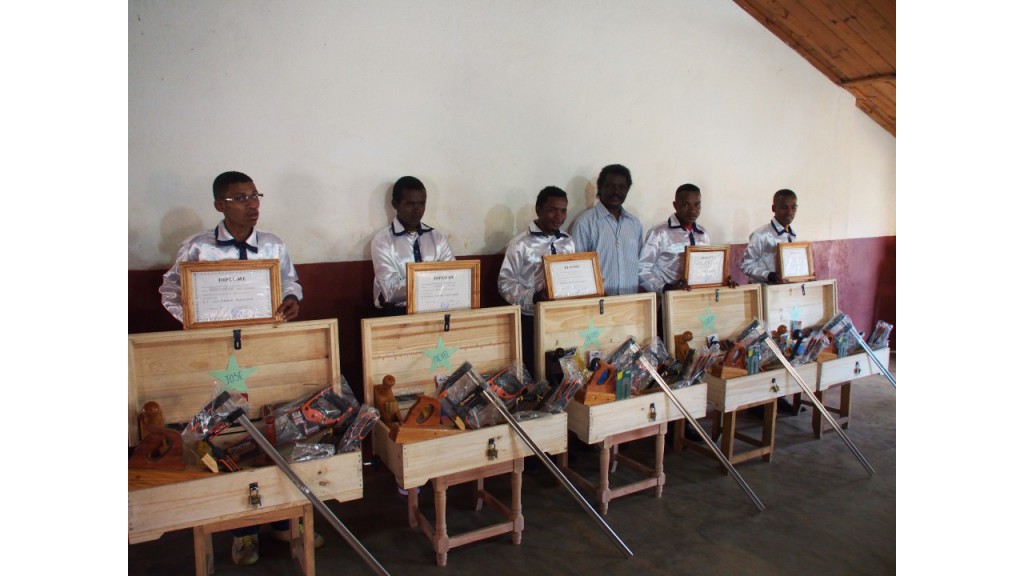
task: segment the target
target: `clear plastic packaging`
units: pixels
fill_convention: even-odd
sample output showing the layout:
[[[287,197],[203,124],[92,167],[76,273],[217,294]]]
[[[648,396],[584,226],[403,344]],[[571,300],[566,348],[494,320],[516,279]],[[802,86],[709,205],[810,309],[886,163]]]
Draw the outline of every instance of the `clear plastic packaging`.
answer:
[[[354,451],[361,446],[361,442],[372,429],[380,417],[379,412],[376,408],[368,405],[363,405],[360,409],[356,417],[351,420],[341,439],[338,444],[338,453],[345,453]]]
[[[873,350],[878,350],[889,346],[889,340],[893,325],[890,324],[880,319],[876,324],[872,333],[866,342],[869,348]]]

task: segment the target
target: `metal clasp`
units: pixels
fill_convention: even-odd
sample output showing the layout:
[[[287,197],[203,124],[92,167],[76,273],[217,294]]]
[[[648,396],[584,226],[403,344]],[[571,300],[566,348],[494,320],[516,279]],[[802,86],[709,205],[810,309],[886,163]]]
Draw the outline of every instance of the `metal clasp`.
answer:
[[[801,286],[802,295],[805,296],[806,296],[806,286],[807,285],[803,284]]]
[[[496,460],[498,457],[498,448],[497,450],[495,439],[491,438],[488,442],[487,456],[488,460]]]
[[[655,403],[650,403],[648,416],[649,420],[653,421],[657,419],[657,413]]]
[[[721,289],[717,288],[715,290],[715,301],[716,303],[719,302],[720,296],[720,290]]]
[[[770,389],[772,392],[776,393],[780,391],[780,387],[778,386],[776,382],[776,378],[772,378],[771,382]]]
[[[859,365],[859,361],[856,361],[855,364],[854,373],[855,375],[859,375],[861,373],[861,369]]]
[[[600,315],[604,315],[605,311],[604,300],[603,298],[599,300],[599,311]]]
[[[450,314],[445,314],[444,317],[444,324],[443,331],[445,332],[449,332],[450,330]]]
[[[234,329],[233,332],[233,346],[235,350],[240,350],[242,346],[241,343],[241,329]]]
[[[255,510],[262,506],[262,499],[260,495],[259,490],[258,483],[254,482],[249,484],[249,492],[248,501],[251,508]]]

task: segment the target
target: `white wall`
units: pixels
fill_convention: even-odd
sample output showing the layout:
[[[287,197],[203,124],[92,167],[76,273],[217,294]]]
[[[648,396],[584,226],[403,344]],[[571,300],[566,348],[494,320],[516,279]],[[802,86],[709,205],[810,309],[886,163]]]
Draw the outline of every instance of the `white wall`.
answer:
[[[570,221],[593,201],[594,182],[602,165],[621,162],[633,171],[634,185],[626,205],[649,227],[669,217],[674,188],[689,181],[704,190],[702,219],[716,243],[740,243],[770,216],[771,193],[785,186],[798,192],[800,209],[794,227],[806,241],[895,235],[896,140],[856,107],[852,98],[730,1],[390,1],[129,1],[129,145],[128,268],[167,267],[184,236],[217,224],[209,185],[225,169],[247,172],[265,194],[259,226],[282,235],[298,263],[367,260],[369,237],[393,217],[387,197],[390,184],[401,175],[414,174],[428,185],[427,222],[449,232],[455,255],[498,253],[532,218],[535,193],[548,184],[562,187],[570,194]]]

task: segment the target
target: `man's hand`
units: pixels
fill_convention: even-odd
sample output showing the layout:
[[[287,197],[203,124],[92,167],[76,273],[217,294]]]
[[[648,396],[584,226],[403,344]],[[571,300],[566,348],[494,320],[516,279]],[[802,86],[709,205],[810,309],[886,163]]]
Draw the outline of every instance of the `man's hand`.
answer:
[[[288,321],[293,320],[298,316],[300,307],[297,299],[293,297],[287,297],[282,302],[275,314],[278,317],[283,321]]]

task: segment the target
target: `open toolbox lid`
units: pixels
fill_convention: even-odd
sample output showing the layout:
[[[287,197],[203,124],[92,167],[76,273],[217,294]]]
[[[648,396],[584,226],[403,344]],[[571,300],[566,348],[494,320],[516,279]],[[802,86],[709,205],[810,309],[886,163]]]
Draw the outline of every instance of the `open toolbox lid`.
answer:
[[[237,383],[243,380],[248,392],[248,415],[255,418],[264,405],[286,402],[327,387],[340,385],[341,377],[338,349],[337,320],[331,319],[252,326],[240,329],[214,328],[172,332],[134,334],[128,335],[128,427],[129,445],[134,446],[139,439],[138,415],[147,401],[159,402],[166,422],[187,422],[213,398],[218,382]]]
[[[653,293],[539,302],[536,307],[535,336],[535,379],[547,379],[544,358],[545,352],[559,348],[576,347],[582,351],[598,349],[606,356],[612,353],[631,336],[642,346],[648,343],[657,333],[657,295]]]
[[[748,284],[733,288],[723,287],[695,289],[691,291],[677,290],[666,292],[663,296],[663,320],[666,348],[670,354],[675,354],[675,337],[689,331],[694,335],[689,347],[699,350],[705,345],[707,337],[713,334],[722,340],[734,337],[754,319],[762,319],[762,286],[758,284]]]
[[[768,330],[776,330],[781,324],[790,330],[792,321],[799,321],[802,328],[820,328],[837,313],[837,282],[832,279],[765,286],[763,304],[763,316]]]
[[[435,376],[452,374],[463,362],[470,361],[479,373],[493,372],[508,366],[521,357],[519,306],[502,306],[482,309],[418,314],[362,320],[363,388],[367,402],[372,402],[374,385],[380,384],[386,375],[394,376],[396,384],[392,391],[397,398],[421,393],[432,396],[436,390]]]

